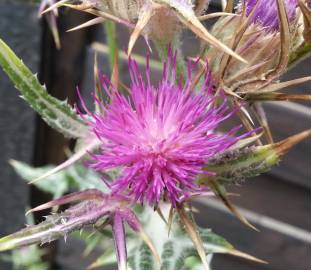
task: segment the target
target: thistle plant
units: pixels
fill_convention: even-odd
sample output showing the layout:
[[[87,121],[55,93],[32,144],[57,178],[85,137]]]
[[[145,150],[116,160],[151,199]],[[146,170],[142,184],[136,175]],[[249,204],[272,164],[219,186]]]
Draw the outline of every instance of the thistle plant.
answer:
[[[90,267],[98,267],[111,263],[117,263],[119,269],[155,269],[168,270],[191,269],[209,269],[209,263],[214,253],[225,253],[262,263],[266,262],[236,249],[224,239],[205,228],[199,228],[196,224],[192,204],[198,197],[208,201],[213,196],[218,197],[239,220],[251,228],[256,229],[238,211],[230,201],[226,192],[227,187],[268,171],[280,162],[282,158],[294,145],[311,136],[311,130],[304,131],[274,144],[263,114],[258,112],[259,102],[267,100],[300,99],[311,99],[306,95],[285,95],[277,91],[287,86],[309,81],[310,77],[279,83],[280,76],[286,72],[292,63],[296,63],[309,52],[310,11],[306,2],[293,0],[281,1],[243,1],[233,10],[233,1],[228,1],[225,12],[201,16],[209,1],[164,0],[142,1],[127,0],[117,1],[91,0],[87,1],[72,1],[64,0],[54,3],[43,1],[42,6],[51,5],[44,12],[56,12],[57,8],[64,6],[93,14],[97,17],[73,30],[110,20],[123,24],[132,31],[128,47],[128,72],[131,78],[130,84],[126,86],[120,81],[117,60],[112,67],[112,76],[103,75],[96,69],[96,83],[94,96],[95,112],[88,108],[80,95],[81,108],[72,108],[66,103],[51,96],[32,73],[4,42],[0,40],[0,64],[25,100],[49,125],[69,138],[76,139],[77,146],[68,160],[56,167],[33,168],[17,161],[11,161],[13,168],[26,180],[54,196],[53,200],[28,211],[30,213],[52,208],[52,212],[42,223],[29,226],[0,240],[0,251],[8,250],[35,244],[44,244],[85,229],[87,233],[96,232],[95,241],[90,247],[104,248],[103,253]],[[141,69],[131,54],[133,47],[140,33],[158,49],[162,68],[162,78],[156,83],[152,82],[150,56],[146,56],[146,69]],[[181,31],[188,28],[202,40],[202,53],[186,62],[180,46]],[[226,130],[220,126],[236,115],[240,116],[241,124]],[[245,109],[257,108],[259,123],[258,127],[251,126],[250,113]],[[220,17],[209,32],[200,21],[213,17]],[[269,144],[264,144],[261,137],[263,133],[271,137]],[[107,245],[108,236],[113,239],[115,250]],[[69,205],[64,211],[57,211],[58,206]],[[113,44],[111,51],[118,52]],[[74,188],[75,192],[64,195]],[[166,24],[163,28],[163,16]]]

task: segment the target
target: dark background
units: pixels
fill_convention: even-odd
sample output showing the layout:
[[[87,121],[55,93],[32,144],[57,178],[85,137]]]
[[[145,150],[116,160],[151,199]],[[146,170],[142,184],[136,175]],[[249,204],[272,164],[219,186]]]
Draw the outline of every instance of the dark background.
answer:
[[[213,261],[213,270],[311,270],[311,264],[311,148],[311,140],[306,140],[289,153],[282,163],[270,173],[247,181],[241,187],[233,187],[231,191],[242,195],[233,199],[244,214],[261,232],[255,232],[241,224],[237,219],[233,217],[216,201],[201,201],[198,205],[201,211],[198,223],[212,228],[215,232],[222,235],[239,249],[268,261],[269,265],[260,265],[228,256],[216,255]],[[46,83],[48,90],[55,96],[62,99],[68,98],[71,103],[76,101],[75,86],[80,85],[85,94],[93,90],[92,80],[94,48],[94,42],[104,40],[103,30],[102,26],[65,34],[66,30],[87,20],[88,15],[70,11],[62,12],[59,21],[62,43],[62,50],[56,51],[53,41],[45,23],[37,20],[37,6],[19,1],[0,1],[0,38],[4,39],[34,72],[38,72],[40,80]],[[58,164],[65,158],[63,149],[71,143],[47,127],[18,96],[17,92],[4,73],[0,70],[0,140],[1,144],[0,167],[0,199],[1,203],[0,214],[0,236],[11,233],[24,226],[24,211],[27,205],[34,206],[46,201],[50,198],[32,187],[28,186],[14,174],[8,163],[8,159],[22,160],[38,166],[51,163]],[[265,104],[275,140],[279,140],[309,128],[311,121],[311,108],[309,103],[280,103]],[[50,253],[51,269],[81,270],[90,262],[81,257],[82,246],[72,240],[66,246],[62,241],[52,246]],[[307,60],[293,70],[283,79],[290,79],[310,75],[311,60]],[[185,33],[184,50],[193,55],[196,39],[191,34]],[[121,48],[125,48],[129,33],[121,27],[120,32]],[[311,86],[309,82],[296,88],[295,92],[310,93]],[[143,55],[147,52],[144,42],[136,47],[135,52]],[[108,72],[106,55],[100,57],[104,72]],[[10,270],[11,266],[0,262],[0,270]]]

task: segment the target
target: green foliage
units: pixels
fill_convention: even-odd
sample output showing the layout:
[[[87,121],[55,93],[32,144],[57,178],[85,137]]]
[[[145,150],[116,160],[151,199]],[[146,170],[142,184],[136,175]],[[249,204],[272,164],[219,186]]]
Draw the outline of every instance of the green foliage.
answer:
[[[5,43],[5,42],[0,39],[0,65],[20,92],[22,96],[37,113],[45,120],[48,125],[62,133],[67,137],[72,138],[79,138],[85,136],[88,131],[87,127],[80,118],[65,101],[60,101],[48,94],[44,86],[41,85],[37,78],[24,64]]]
[[[49,268],[47,264],[43,262],[42,263],[41,257],[44,253],[44,251],[43,251],[36,246],[29,246],[18,250],[14,250],[11,255],[2,256],[2,260],[5,261],[11,262],[14,270],[48,270]]]
[[[133,234],[127,235],[127,247],[129,256],[128,261],[128,267],[132,270],[178,270],[182,269],[189,270],[199,270],[203,269],[203,266],[191,239],[187,235],[178,219],[175,219],[173,224],[171,233],[168,236],[168,228],[166,223],[150,208],[145,207],[144,211],[140,216],[143,221],[146,232],[155,246],[161,257],[161,265],[156,261],[153,255],[142,239],[139,239],[137,235]],[[204,243],[204,247],[209,261],[214,253],[224,253],[233,254],[235,250],[233,246],[220,236],[214,233],[209,229],[200,228],[199,231],[201,237]],[[96,260],[90,267],[91,269],[105,266],[116,262],[114,251],[111,249],[106,252]],[[166,215],[168,209],[164,209]]]
[[[115,62],[117,58],[118,48],[118,43],[116,34],[117,28],[116,30],[116,25],[114,22],[108,21],[104,23],[105,29],[105,31],[107,39],[107,44],[109,48],[109,55],[110,67],[112,71]]]
[[[100,178],[101,176],[97,173],[80,164],[75,164],[55,174],[49,176],[45,179],[41,181],[34,183],[40,190],[47,192],[51,194],[56,198],[73,189],[80,190],[93,189],[95,188],[105,192],[107,191],[107,187]],[[55,166],[46,166],[38,168],[35,168],[22,162],[16,161],[11,161],[11,164],[18,175],[22,177],[25,181],[29,182],[50,171]]]

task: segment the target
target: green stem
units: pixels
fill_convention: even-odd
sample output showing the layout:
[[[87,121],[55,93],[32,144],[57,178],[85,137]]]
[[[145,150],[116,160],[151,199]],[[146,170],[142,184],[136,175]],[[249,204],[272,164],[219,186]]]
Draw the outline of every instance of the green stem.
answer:
[[[187,75],[186,68],[186,64],[182,54],[180,37],[178,34],[173,40],[171,44],[168,43],[164,41],[154,41],[155,46],[159,56],[162,62],[167,61],[168,55],[168,49],[170,45],[173,51],[173,52],[177,52],[177,58],[176,69],[177,81],[180,76],[182,73],[185,77]]]
[[[114,22],[108,21],[104,23],[106,35],[107,40],[107,44],[109,48],[110,53],[109,55],[110,67],[112,71],[113,69],[115,60],[117,56],[118,50],[118,43],[116,29],[116,25]]]

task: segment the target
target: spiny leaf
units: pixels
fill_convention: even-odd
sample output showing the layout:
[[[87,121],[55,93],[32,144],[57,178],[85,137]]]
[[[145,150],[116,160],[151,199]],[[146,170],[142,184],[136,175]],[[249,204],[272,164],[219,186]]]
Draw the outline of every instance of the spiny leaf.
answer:
[[[257,118],[259,124],[262,128],[265,136],[269,144],[273,144],[274,142],[272,133],[269,125],[267,116],[262,105],[262,103],[258,102],[254,102],[252,108],[254,113],[256,118]],[[257,145],[262,145],[260,144],[259,144]]]
[[[122,198],[107,196],[99,191],[93,190],[87,190],[89,191],[74,193],[33,209],[32,211],[40,210],[70,202],[86,199],[87,200],[77,204],[58,214],[53,214],[47,217],[45,221],[37,225],[29,226],[15,233],[0,239],[0,252],[34,244],[42,244],[51,242],[62,237],[66,238],[68,234],[81,229],[90,225],[95,225],[97,221],[105,217],[108,213],[112,213],[121,207],[119,206],[125,204]],[[101,200],[97,200],[100,195]]]
[[[97,201],[101,201],[104,199],[105,195],[100,191],[96,189],[90,189],[92,190],[88,190],[79,192],[71,193],[62,197],[43,204],[36,207],[27,211],[26,216],[30,213],[36,212],[55,207],[55,206],[59,206],[75,202],[88,200]]]
[[[128,263],[131,269],[140,270],[154,270],[158,269],[157,265],[151,252],[147,245],[142,242],[134,248],[131,252],[131,254],[129,258]]]
[[[155,214],[153,209],[146,206],[140,216],[144,221],[144,227],[151,239],[155,244],[157,249],[161,254],[161,266],[157,263],[148,246],[135,234],[129,234],[127,241],[128,252],[129,254],[128,265],[131,270],[151,269],[156,270],[167,270],[194,269],[188,268],[190,264],[189,260],[195,261],[196,269],[207,269],[203,267],[195,246],[183,227],[183,225],[178,218],[174,218],[170,235],[168,235],[168,228],[166,224],[159,215]],[[214,233],[209,229],[205,229],[197,227],[197,233],[202,241],[203,247],[207,262],[209,263],[212,254],[219,253],[229,254],[256,261],[263,262],[251,256],[237,250],[228,242],[222,237]],[[108,264],[116,263],[116,258],[114,252],[108,250],[93,263],[88,269],[102,267]],[[169,205],[162,205],[162,209],[165,219],[168,219],[170,210]]]
[[[87,134],[88,130],[87,126],[83,122],[67,103],[66,101],[60,101],[48,94],[44,86],[41,85],[37,78],[23,63],[5,43],[5,42],[0,39],[0,65],[10,78],[15,85],[16,88],[21,92],[22,96],[30,105],[35,111],[39,113],[42,118],[53,128],[64,134],[66,137],[73,138],[78,138],[83,137]]]
[[[258,231],[259,230],[250,223],[248,221],[236,208],[231,202],[228,197],[227,194],[225,187],[223,185],[212,179],[209,179],[208,185],[211,189],[222,201],[227,208],[244,224],[254,230]]]
[[[63,227],[62,223],[63,217],[60,215],[54,215],[47,220],[37,225],[27,227],[27,228],[23,229],[18,232],[2,238],[0,240],[0,251],[4,251],[22,247],[34,244],[41,244],[48,243],[62,237],[67,236],[65,235],[71,231],[69,230],[63,230],[62,227]]]

